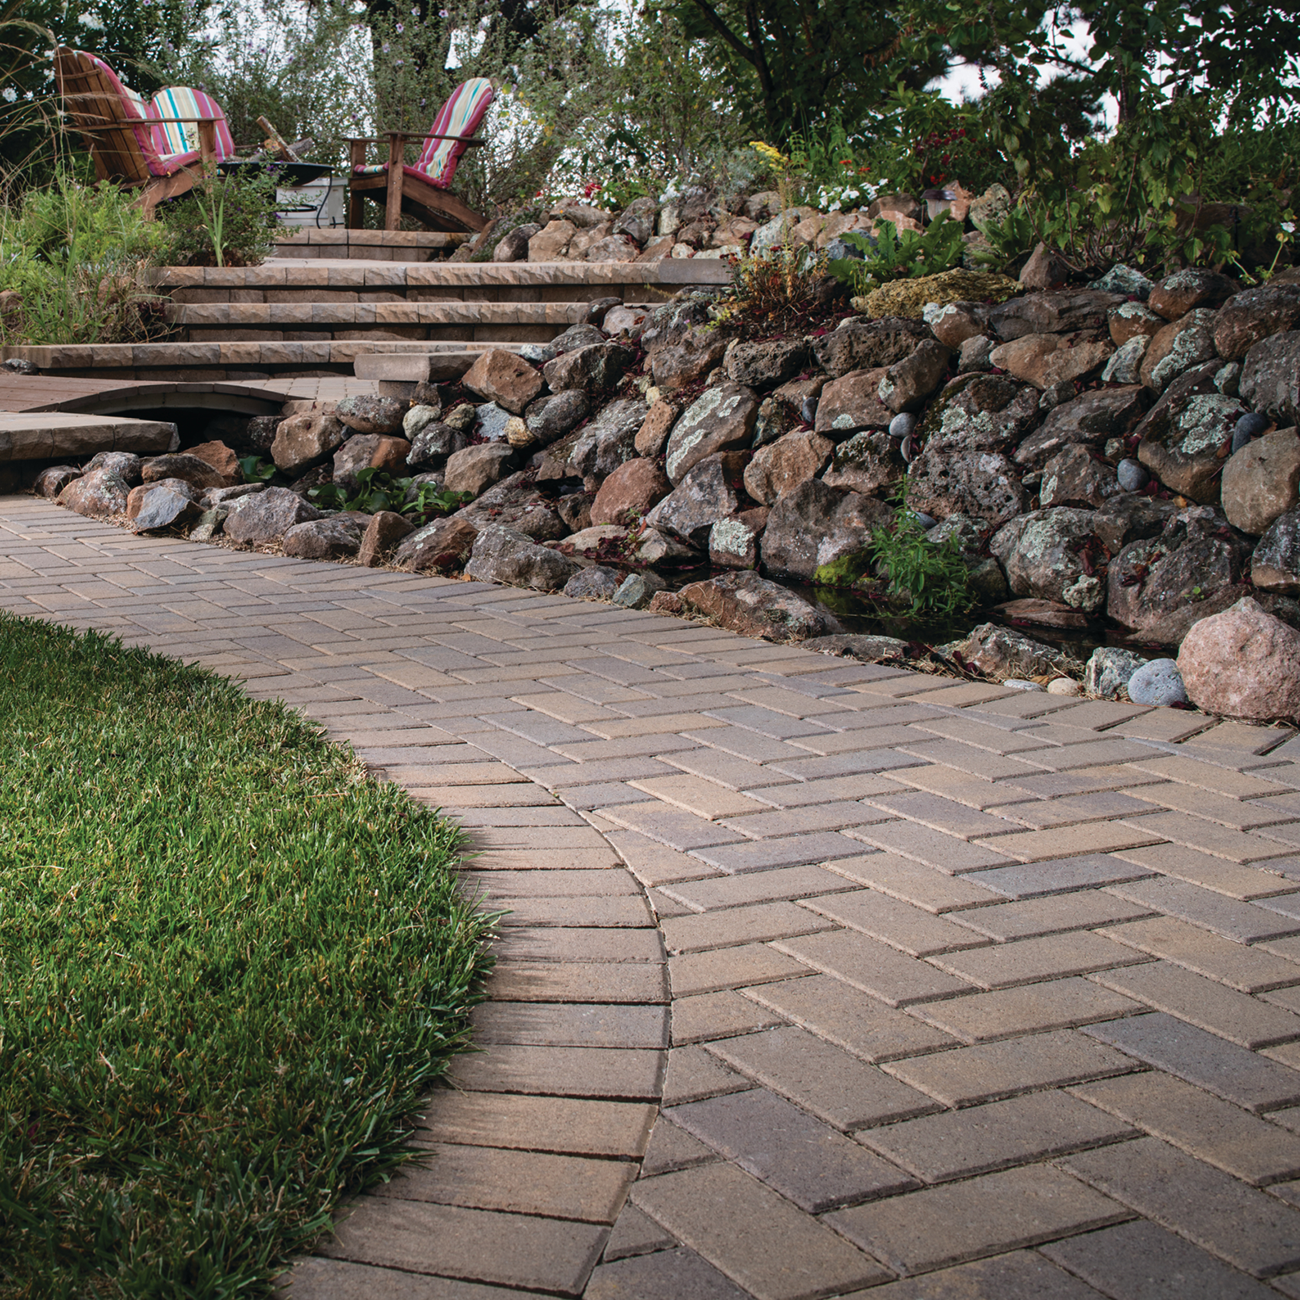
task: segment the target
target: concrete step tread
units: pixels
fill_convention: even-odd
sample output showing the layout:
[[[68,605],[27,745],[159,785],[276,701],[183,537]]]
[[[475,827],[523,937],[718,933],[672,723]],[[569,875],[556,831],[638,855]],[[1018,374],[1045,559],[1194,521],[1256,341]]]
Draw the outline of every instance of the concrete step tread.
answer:
[[[513,303],[452,301],[422,302],[399,301],[371,303],[175,303],[167,306],[167,318],[176,325],[192,327],[328,328],[338,326],[429,325],[541,325],[565,327],[584,321],[589,306],[585,303]]]

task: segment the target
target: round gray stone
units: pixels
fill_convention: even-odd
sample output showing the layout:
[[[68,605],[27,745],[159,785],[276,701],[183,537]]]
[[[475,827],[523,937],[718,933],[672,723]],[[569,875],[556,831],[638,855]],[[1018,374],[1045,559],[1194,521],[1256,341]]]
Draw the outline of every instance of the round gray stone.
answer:
[[[1119,463],[1116,470],[1118,483],[1124,492],[1137,492],[1143,489],[1149,481],[1150,477],[1148,472],[1140,462],[1132,458],[1124,458]]]
[[[889,435],[894,438],[901,439],[908,437],[915,430],[917,419],[915,415],[910,413],[901,413],[894,416],[888,427]]]
[[[1129,699],[1138,705],[1165,706],[1187,702],[1188,697],[1175,660],[1164,658],[1150,661],[1135,672],[1128,682]]]

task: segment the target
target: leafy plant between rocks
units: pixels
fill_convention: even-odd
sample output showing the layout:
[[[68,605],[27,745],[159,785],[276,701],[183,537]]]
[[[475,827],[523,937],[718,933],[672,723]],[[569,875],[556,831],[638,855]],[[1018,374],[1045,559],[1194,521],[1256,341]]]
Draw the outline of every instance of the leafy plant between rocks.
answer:
[[[937,543],[929,539],[914,511],[909,507],[906,479],[892,498],[896,513],[892,526],[874,529],[868,555],[886,582],[885,595],[890,603],[899,606],[905,604],[904,617],[949,617],[966,612],[975,605],[968,569],[954,536],[949,536]]]
[[[250,177],[208,169],[190,193],[158,208],[158,217],[171,239],[167,254],[170,264],[180,266],[250,266],[262,263],[274,248],[277,228],[277,212],[285,206],[277,198],[273,168]]]
[[[828,259],[825,264],[828,272],[859,296],[884,283],[903,278],[915,278],[937,274],[950,269],[961,261],[963,249],[963,226],[944,212],[921,233],[898,229],[893,221],[877,220],[874,238],[859,232],[848,232],[841,236],[844,241],[862,252],[862,259],[844,258]]]
[[[410,515],[423,521],[451,513],[472,498],[470,494],[453,491],[435,483],[426,481],[416,485],[411,477],[395,478],[385,471],[368,467],[356,474],[357,488],[351,493],[340,483],[328,483],[309,489],[308,498],[317,508],[341,511],[359,511],[371,514],[384,510]],[[414,484],[415,496],[410,496]]]

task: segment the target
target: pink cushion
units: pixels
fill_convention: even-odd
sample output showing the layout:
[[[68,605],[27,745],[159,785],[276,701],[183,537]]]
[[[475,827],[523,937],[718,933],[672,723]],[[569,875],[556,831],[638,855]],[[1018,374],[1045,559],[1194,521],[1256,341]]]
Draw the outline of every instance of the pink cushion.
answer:
[[[415,168],[405,169],[419,174],[421,179],[437,188],[446,189],[451,185],[458,162],[466,147],[464,140],[473,136],[491,104],[495,94],[491,82],[484,78],[474,78],[458,86],[439,112]],[[462,137],[458,139],[437,139],[438,136]]]

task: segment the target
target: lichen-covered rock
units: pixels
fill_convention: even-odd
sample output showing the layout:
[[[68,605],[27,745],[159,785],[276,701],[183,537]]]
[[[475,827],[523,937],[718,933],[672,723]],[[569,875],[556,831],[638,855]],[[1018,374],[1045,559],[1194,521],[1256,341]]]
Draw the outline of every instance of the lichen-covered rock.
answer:
[[[734,383],[755,389],[773,388],[795,377],[805,368],[809,355],[807,339],[796,337],[755,342],[734,341],[728,346],[723,363],[724,374]]]
[[[742,477],[748,458],[744,453],[729,452],[709,456],[692,467],[671,492],[646,515],[646,523],[652,528],[667,533],[691,546],[703,549],[707,544],[710,531],[717,520],[738,513],[748,503],[744,493]]]
[[[1220,308],[1214,323],[1214,340],[1218,355],[1226,361],[1241,361],[1255,344],[1268,337],[1294,329],[1300,322],[1300,283],[1269,282],[1233,295]]]
[[[612,598],[612,602],[620,607],[632,609],[643,609],[649,606],[654,595],[665,590],[667,585],[664,580],[651,572],[629,574],[619,585]]]
[[[58,497],[63,488],[83,474],[81,469],[71,466],[59,465],[45,468],[37,476],[32,489],[38,495],[52,500]]]
[[[593,601],[611,602],[623,579],[623,575],[616,570],[600,565],[594,565],[583,569],[567,581],[562,593],[568,597]]]
[[[953,514],[965,515],[987,526],[1000,526],[1021,513],[1027,505],[1028,495],[1022,485],[1019,470],[1004,453],[993,451],[953,451],[937,443],[930,443],[912,463],[909,479],[909,500],[914,508],[942,520]]]
[[[1139,427],[1138,459],[1170,490],[1198,503],[1207,504],[1216,500],[1219,492],[1219,477],[1236,421],[1246,410],[1239,400],[1219,393],[1193,393],[1156,405]]]
[[[323,518],[323,513],[308,503],[303,496],[286,488],[270,488],[265,491],[240,498],[233,502],[224,526],[225,533],[234,541],[251,545],[264,544],[278,540],[294,525]]]
[[[144,483],[161,481],[165,479],[178,479],[198,489],[227,486],[227,478],[205,461],[186,453],[172,453],[146,459],[142,462],[141,473]]]
[[[468,493],[476,498],[488,487],[502,479],[513,468],[516,452],[506,444],[494,443],[469,446],[453,454],[447,461],[444,476],[445,485],[451,491]]]
[[[886,636],[836,633],[822,637],[810,638],[803,643],[803,648],[821,653],[846,657],[868,663],[895,663],[907,658],[908,643],[898,638]]]
[[[867,314],[873,318],[895,317],[922,318],[926,305],[965,302],[1002,302],[1021,290],[1015,279],[998,274],[959,269],[954,269],[928,276],[890,281],[867,295],[866,304]]]
[[[1016,383],[1004,376],[975,374],[961,376],[948,385],[921,422],[920,433],[928,448],[943,452],[1006,451],[1016,446],[1038,420],[1039,393],[1030,386]]]
[[[578,389],[590,395],[596,395],[613,387],[632,362],[633,354],[630,349],[614,342],[601,342],[563,353],[543,367],[545,382],[553,392]]]
[[[744,471],[744,486],[750,497],[761,504],[770,505],[802,483],[820,474],[830,459],[835,444],[815,432],[804,430],[790,433],[758,450]]]
[[[759,507],[717,520],[708,533],[708,553],[711,564],[723,568],[756,569],[760,558],[760,539],[770,513],[766,508]]]
[[[1175,321],[1197,308],[1216,308],[1237,292],[1237,284],[1221,273],[1203,269],[1185,269],[1172,274],[1153,286],[1148,299],[1148,306],[1167,320]]]
[[[1093,517],[1093,529],[1111,555],[1118,555],[1121,549],[1131,542],[1159,536],[1168,520],[1179,511],[1176,502],[1132,493],[1122,493],[1108,499],[1098,508]]]
[[[415,526],[403,515],[394,511],[380,510],[374,514],[366,526],[357,553],[358,563],[366,567],[376,567],[405,538],[415,531]]]
[[[1147,662],[1142,656],[1118,647],[1097,647],[1087,662],[1084,682],[1087,693],[1106,698],[1114,698],[1126,689],[1130,678]]]
[[[814,340],[813,348],[818,363],[833,378],[843,377],[852,371],[886,368],[905,358],[923,341],[931,336],[923,321],[897,317],[884,317],[873,321],[856,318],[846,319],[834,330]]]
[[[118,475],[129,488],[142,482],[143,457],[133,452],[105,451],[95,454],[83,468],[83,472],[88,473],[94,470],[103,469]]]
[[[1245,533],[1256,535],[1262,534],[1274,520],[1300,503],[1300,429],[1289,428],[1275,431],[1248,443],[1229,457],[1223,468],[1221,494],[1224,513],[1231,524]]]
[[[1206,712],[1256,721],[1283,719],[1292,722],[1300,720],[1300,632],[1265,611],[1254,599],[1246,596],[1221,613],[1200,620],[1190,628],[1180,648],[1177,664],[1190,700]]]
[[[1121,344],[1108,360],[1101,373],[1103,384],[1136,385],[1141,384],[1141,373],[1142,365],[1151,342],[1151,335],[1138,334]]]
[[[637,397],[615,401],[605,406],[582,428],[569,453],[568,462],[572,473],[577,476],[603,478],[615,472],[619,466],[636,457],[635,438],[648,413],[647,403]]]
[[[1060,649],[1035,640],[1013,629],[987,623],[978,626],[963,640],[948,648],[949,654],[968,667],[998,681],[1009,678],[1030,679],[1063,673],[1074,674],[1080,669],[1077,660]]]
[[[96,468],[69,482],[59,493],[57,504],[84,516],[92,518],[103,518],[125,513],[129,489],[121,475],[108,468]]]
[[[666,447],[666,471],[671,482],[676,486],[699,461],[718,453],[748,447],[752,440],[759,402],[753,391],[741,385],[726,383],[706,390],[682,415],[674,425]]]
[[[461,568],[470,553],[479,530],[458,514],[435,520],[403,538],[394,553],[393,561],[398,567],[414,571],[447,571]]]
[[[497,524],[489,524],[475,539],[469,561],[465,566],[465,575],[476,580],[492,582],[544,591],[561,590],[581,567],[555,550],[538,544],[523,534]]]
[[[1107,462],[1097,459],[1086,446],[1075,444],[1061,450],[1045,465],[1039,489],[1039,504],[1044,509],[1057,506],[1099,507],[1109,498],[1119,494],[1121,490],[1115,469]]]
[[[873,530],[891,523],[894,514],[884,502],[832,487],[813,478],[784,496],[772,508],[761,541],[762,568],[771,575],[809,581],[819,568],[846,556],[860,554],[869,546]]]
[[[1293,508],[1277,517],[1263,533],[1253,553],[1251,563],[1251,581],[1255,586],[1264,590],[1287,594],[1300,593],[1300,508]]]
[[[1281,425],[1300,425],[1300,331],[1289,331],[1263,339],[1251,347],[1244,358],[1238,384],[1240,398],[1254,411],[1267,415]]]
[[[1113,343],[1119,348],[1137,338],[1150,338],[1159,333],[1168,323],[1164,318],[1139,302],[1124,302],[1110,309],[1107,316],[1109,333]]]
[[[859,430],[887,428],[894,414],[879,398],[880,384],[888,372],[888,368],[853,371],[824,385],[816,402],[815,427],[817,432],[833,439],[845,437]]]
[[[424,471],[436,468],[444,463],[448,457],[470,445],[470,433],[439,421],[434,421],[425,424],[414,434],[406,460],[409,467],[417,471]]]
[[[857,434],[834,448],[830,466],[822,475],[823,481],[830,486],[844,488],[867,495],[876,495],[900,482],[907,473],[907,465],[900,452],[901,442],[881,430],[870,430]]]
[[[1108,343],[1081,337],[1052,334],[1025,334],[995,348],[990,355],[991,364],[1043,391],[1062,383],[1080,380],[1101,367],[1114,351]]]
[[[1158,537],[1136,541],[1126,546],[1109,564],[1107,612],[1112,619],[1149,641],[1177,645],[1196,621],[1226,608],[1239,598],[1249,565],[1250,545],[1209,507],[1194,507],[1172,516]]]
[[[338,515],[295,525],[286,530],[282,540],[282,548],[285,554],[299,558],[322,560],[340,559],[358,554],[366,525],[353,515]]]
[[[987,312],[979,303],[956,300],[944,304],[928,303],[923,310],[923,318],[940,343],[952,350],[960,349],[970,339],[982,336],[986,324]]]
[[[938,389],[946,374],[951,354],[943,345],[932,339],[923,341],[909,356],[889,367],[879,383],[878,395],[882,403],[893,413],[920,411],[926,399]]]
[[[348,439],[333,455],[333,481],[348,490],[357,484],[357,475],[365,469],[371,469],[390,474],[401,474],[413,445],[403,438],[381,435],[358,435]]]
[[[577,426],[590,412],[590,402],[586,394],[581,389],[572,389],[549,396],[539,398],[530,404],[525,412],[525,423],[540,445],[548,446]]]
[[[707,581],[689,584],[677,593],[687,609],[742,635],[778,641],[797,641],[840,633],[843,629],[833,616],[804,600],[780,585],[764,579],[752,571],[736,571]]]
[[[481,354],[463,377],[462,384],[469,391],[485,399],[496,403],[513,414],[520,415],[541,392],[544,386],[542,375],[532,366],[511,351],[493,348]]]
[[[998,338],[1008,341],[1032,334],[1065,334],[1080,331],[1100,332],[1106,329],[1108,311],[1125,300],[1124,295],[1094,290],[1052,290],[1013,299],[989,310],[989,325]]]
[[[1030,468],[1041,468],[1049,458],[1067,446],[1078,444],[1100,448],[1109,438],[1126,436],[1136,427],[1150,406],[1150,397],[1139,384],[1115,388],[1089,391],[1072,400],[1059,404],[1048,412],[1041,426],[1022,441],[1015,454],[1017,464]]]
[[[1106,592],[1103,551],[1092,527],[1092,511],[1068,508],[1037,510],[1012,520],[992,537],[989,548],[1005,569],[1010,587],[1015,595],[1057,601],[1085,612],[1095,612],[1105,604]]]
[[[1143,384],[1162,393],[1174,379],[1197,366],[1215,360],[1217,356],[1214,338],[1215,312],[1207,308],[1198,308],[1179,319],[1166,325],[1152,337],[1138,372]]]
[[[335,415],[344,425],[358,433],[370,435],[383,435],[401,432],[403,418],[407,409],[406,404],[394,398],[363,394],[343,398],[335,404]]]

